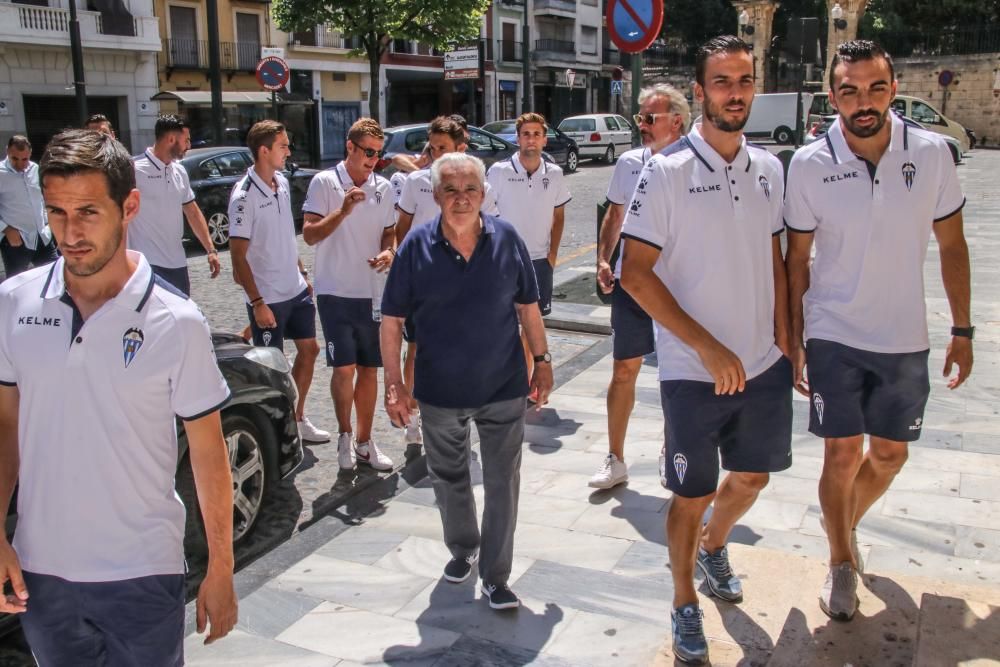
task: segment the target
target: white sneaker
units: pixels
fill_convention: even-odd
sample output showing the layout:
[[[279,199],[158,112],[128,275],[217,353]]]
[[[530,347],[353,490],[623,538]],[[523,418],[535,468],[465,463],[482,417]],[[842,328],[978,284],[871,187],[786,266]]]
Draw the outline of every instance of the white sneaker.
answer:
[[[419,414],[411,414],[410,422],[405,428],[404,441],[404,445],[414,445],[423,446],[423,439],[421,426],[421,422]]]
[[[589,486],[593,488],[604,489],[609,489],[628,480],[627,464],[621,461],[612,453],[608,453],[600,466],[589,482]]]
[[[304,442],[319,443],[324,443],[330,441],[331,437],[329,432],[320,429],[313,425],[307,416],[304,416],[302,420],[297,422],[300,437]]]
[[[337,447],[338,449],[338,459],[339,467],[343,470],[355,470],[355,454],[353,434],[349,432],[339,434]]]
[[[367,465],[378,471],[388,471],[392,469],[393,465],[391,458],[384,454],[377,446],[373,438],[368,441],[363,443],[357,443],[354,452],[357,463]]]

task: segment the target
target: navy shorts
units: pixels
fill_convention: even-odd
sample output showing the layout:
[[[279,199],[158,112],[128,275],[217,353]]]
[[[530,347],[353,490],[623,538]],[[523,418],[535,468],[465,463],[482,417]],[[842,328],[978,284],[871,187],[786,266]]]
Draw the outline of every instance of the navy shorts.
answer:
[[[25,613],[19,618],[32,653],[40,665],[97,665],[171,667],[184,665],[183,644],[185,620],[185,578],[183,574],[150,576],[111,582],[77,583],[53,576],[24,571],[24,577],[30,596]]]
[[[666,423],[665,427],[667,488],[681,497],[701,497],[715,492],[718,485],[720,465],[726,470],[737,472],[769,473],[787,469],[791,464],[792,403],[793,377],[792,366],[787,358],[782,357],[768,370],[747,382],[744,391],[733,395],[715,396],[714,383],[688,380],[661,381],[661,401]]]
[[[613,288],[611,300],[611,317],[613,356],[614,360],[623,360],[641,357],[652,353],[655,349],[654,326],[652,319],[621,285],[617,279]]]
[[[373,319],[372,299],[347,298],[324,294],[317,297],[317,308],[326,344],[327,365],[334,367],[357,365],[376,368],[382,366],[380,347],[380,324]]]
[[[539,294],[539,298],[538,305],[542,315],[545,316],[551,313],[551,304],[553,289],[553,267],[545,257],[544,259],[532,260],[532,264],[534,268]]]
[[[810,339],[806,345],[808,383],[811,391],[809,431],[822,438],[842,438],[865,434],[900,442],[917,441],[921,434],[924,411],[930,392],[928,362],[929,350],[911,353],[879,353],[861,350],[827,340]]]
[[[268,304],[276,320],[276,327],[267,329],[262,329],[258,326],[251,305],[246,305],[252,332],[253,344],[257,346],[270,346],[281,350],[285,339],[298,340],[316,338],[315,314],[316,310],[313,299],[307,289],[294,298],[286,301]]]
[[[179,290],[186,296],[190,296],[190,280],[187,266],[176,268],[168,268],[151,265],[152,272],[167,281]]]

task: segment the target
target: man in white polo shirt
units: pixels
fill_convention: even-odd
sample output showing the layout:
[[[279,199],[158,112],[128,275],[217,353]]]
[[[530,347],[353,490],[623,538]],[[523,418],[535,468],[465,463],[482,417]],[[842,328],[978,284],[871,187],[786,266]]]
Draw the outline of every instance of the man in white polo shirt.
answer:
[[[299,257],[288,182],[280,172],[290,154],[289,139],[283,124],[266,119],[255,124],[248,133],[247,143],[256,160],[244,177],[233,186],[229,208],[231,254],[236,282],[244,289],[252,338],[255,345],[283,348],[286,337],[294,341],[296,354],[291,373],[298,391],[296,417],[301,438],[306,442],[321,443],[329,441],[329,433],[315,427],[305,414],[304,409],[319,351],[315,330],[315,309],[311,285],[307,282],[307,273]]]
[[[825,439],[825,459],[818,491],[831,552],[830,569],[819,599],[822,610],[836,620],[850,620],[857,609],[857,572],[862,568],[854,530],[869,508],[883,495],[907,458],[908,442],[919,439],[930,388],[928,370],[929,342],[923,286],[923,268],[932,229],[939,245],[942,276],[954,325],[944,364],[945,377],[957,363],[959,372],[947,385],[955,390],[971,373],[973,328],[970,319],[970,267],[961,211],[965,202],[949,149],[939,135],[911,125],[890,111],[897,88],[891,58],[880,46],[865,39],[839,45],[830,70],[830,100],[840,115],[823,139],[797,152],[790,166],[784,218],[790,232],[787,262],[790,286],[793,354],[799,391],[810,397],[810,431]],[[868,452],[863,454],[864,434],[870,437]],[[813,239],[817,249],[809,270]],[[808,370],[808,387],[803,381],[803,366]]]
[[[668,461],[668,487],[674,495],[667,518],[667,536],[674,588],[673,645],[676,658],[699,664],[707,660],[708,654],[693,576],[696,562],[712,594],[731,603],[742,600],[741,584],[731,568],[725,546],[733,525],[752,505],[771,474],[791,465],[792,365],[780,350],[788,345],[787,285],[781,249],[783,176],[780,162],[766,150],[748,145],[742,133],[754,97],[754,69],[750,46],[735,36],[719,36],[697,50],[695,96],[703,105],[704,121],[673,147],[651,158],[643,170],[624,222],[623,286],[657,324],[657,352]],[[729,473],[719,485],[719,461]],[[714,504],[710,520],[701,526],[708,505]]]
[[[519,150],[511,159],[496,162],[489,169],[487,179],[493,190],[499,216],[512,224],[526,243],[535,272],[540,296],[538,304],[543,317],[550,313],[553,287],[553,274],[564,226],[565,206],[571,199],[562,170],[558,165],[547,163],[541,155],[547,141],[547,126],[543,116],[536,113],[524,113],[515,121]],[[522,341],[530,377],[533,367],[532,356],[525,336],[522,331]],[[529,396],[529,400],[534,401],[535,396]]]
[[[594,488],[609,489],[628,480],[628,470],[625,462],[624,447],[629,418],[635,403],[635,387],[644,357],[654,351],[654,326],[651,318],[620,285],[621,255],[612,271],[611,258],[619,243],[626,205],[631,199],[643,167],[650,158],[680,138],[690,121],[690,108],[684,95],[668,84],[657,84],[639,92],[640,109],[635,118],[644,146],[626,152],[617,161],[607,193],[608,207],[601,227],[597,253],[597,277],[601,290],[606,294],[612,294],[611,311],[613,354],[612,378],[607,390],[607,407],[609,451],[588,484]],[[661,453],[661,479],[664,458]]]
[[[216,278],[220,271],[220,262],[209,233],[207,223],[195,199],[186,170],[180,162],[190,146],[190,130],[183,120],[173,115],[163,115],[158,118],[154,128],[155,144],[135,159],[136,184],[142,196],[140,212],[128,228],[128,248],[143,252],[155,272],[186,294],[190,294],[190,281],[183,241],[184,217],[207,254],[211,278]]]
[[[229,400],[229,389],[216,364],[208,324],[197,306],[154,274],[142,254],[126,250],[125,231],[141,206],[131,159],[124,147],[110,136],[86,130],[69,130],[51,139],[39,168],[50,224],[62,255],[53,265],[37,268],[6,281],[0,289],[0,498],[0,512],[5,516],[17,482],[17,527],[13,547],[0,537],[0,581],[11,581],[13,594],[0,598],[0,612],[18,614],[32,651],[40,665],[182,665],[185,616],[184,507],[174,489],[178,455],[176,417],[182,418],[209,547],[209,563],[197,597],[197,628],[202,633],[210,620],[209,643],[227,634],[236,622],[237,604],[232,578],[232,478],[218,409]]]
[[[327,364],[332,367],[331,392],[338,423],[338,462],[342,470],[354,470],[356,461],[382,471],[391,470],[393,462],[377,446],[371,433],[377,397],[378,368],[382,366],[379,335],[381,316],[380,306],[385,273],[391,265],[394,254],[394,204],[389,181],[373,173],[384,143],[384,133],[376,120],[362,117],[352,125],[347,135],[347,158],[334,167],[317,174],[311,181],[304,206],[303,238],[307,244],[316,246],[315,262],[317,305],[326,343]],[[352,428],[352,410],[357,407],[357,433]]]

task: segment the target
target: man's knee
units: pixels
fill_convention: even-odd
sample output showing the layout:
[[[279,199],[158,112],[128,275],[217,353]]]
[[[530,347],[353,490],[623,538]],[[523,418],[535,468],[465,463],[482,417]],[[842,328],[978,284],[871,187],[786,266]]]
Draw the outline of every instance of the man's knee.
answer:
[[[713,492],[704,496],[692,497],[685,497],[674,494],[671,499],[668,514],[668,520],[678,520],[682,521],[693,518],[700,521],[708,507],[715,498],[717,493]]]
[[[301,339],[296,341],[296,347],[297,355],[302,357],[315,359],[319,354],[320,349],[317,341],[314,337],[310,339]]]
[[[642,358],[635,358],[624,360],[614,360],[613,364],[612,383],[617,384],[634,385],[641,369],[642,362]]]
[[[840,474],[852,476],[856,474],[862,462],[862,438],[858,437],[850,438],[830,438],[825,441],[824,474]]]
[[[745,472],[735,472],[731,474],[731,481],[743,492],[756,494],[765,488],[769,481],[769,473]]]
[[[872,438],[869,449],[869,458],[873,466],[880,471],[893,474],[898,473],[908,459],[908,447],[906,443],[886,440],[879,438]]]

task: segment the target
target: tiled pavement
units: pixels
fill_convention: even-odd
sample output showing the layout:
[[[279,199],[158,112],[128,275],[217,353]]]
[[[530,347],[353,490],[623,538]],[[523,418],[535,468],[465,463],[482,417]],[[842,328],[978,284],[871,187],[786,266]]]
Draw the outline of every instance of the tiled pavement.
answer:
[[[512,586],[525,603],[518,612],[491,612],[471,581],[453,586],[439,577],[447,556],[430,485],[413,469],[387,481],[381,495],[316,524],[237,577],[241,598],[239,631],[208,648],[193,634],[186,644],[191,665],[526,665],[669,665],[669,612],[671,593],[663,527],[668,495],[659,485],[656,464],[662,433],[655,368],[647,364],[640,377],[627,448],[631,480],[615,491],[591,493],[585,484],[607,446],[603,398],[612,363],[607,355],[561,386],[543,413],[529,415],[522,473],[521,498]],[[922,439],[912,448],[908,464],[859,529],[867,571],[859,616],[850,624],[831,624],[814,601],[823,576],[826,542],[820,527],[816,485],[822,462],[822,443],[805,432],[806,402],[795,401],[794,466],[776,476],[733,533],[733,561],[747,588],[746,603],[736,606],[702,600],[715,664],[834,665],[899,665],[1000,664],[1000,419],[1000,197],[991,185],[1000,165],[1000,153],[977,152],[960,171],[970,199],[965,218],[973,261],[974,318],[978,328],[975,375],[966,387],[949,393],[940,374],[950,321],[932,242],[926,276],[931,334],[932,395]]]

